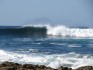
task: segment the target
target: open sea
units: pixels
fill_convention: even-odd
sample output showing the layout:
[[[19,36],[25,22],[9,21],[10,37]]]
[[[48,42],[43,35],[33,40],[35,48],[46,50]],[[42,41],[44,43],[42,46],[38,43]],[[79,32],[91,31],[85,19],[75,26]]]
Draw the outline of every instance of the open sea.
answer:
[[[93,66],[93,28],[71,28],[64,26],[56,26],[44,25],[46,26],[38,25],[34,25],[32,26],[0,26],[0,63],[5,62],[3,61],[8,61],[20,63],[22,64],[27,63],[43,65],[49,66],[53,68],[58,68],[60,66],[65,66],[73,68],[73,69],[76,68],[83,66]]]

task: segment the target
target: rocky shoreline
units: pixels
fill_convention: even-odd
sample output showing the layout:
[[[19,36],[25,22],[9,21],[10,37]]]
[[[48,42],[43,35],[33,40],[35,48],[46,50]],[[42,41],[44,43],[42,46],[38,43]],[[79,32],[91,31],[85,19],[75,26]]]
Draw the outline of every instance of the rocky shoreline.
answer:
[[[20,64],[12,62],[4,61],[6,62],[1,63],[0,66],[0,70],[73,70],[72,68],[64,67],[62,67],[62,66],[57,69],[54,69],[50,67],[46,67],[45,65],[40,65],[26,64]],[[93,70],[93,66],[83,66],[85,67],[80,67],[76,69],[73,69],[76,70]]]

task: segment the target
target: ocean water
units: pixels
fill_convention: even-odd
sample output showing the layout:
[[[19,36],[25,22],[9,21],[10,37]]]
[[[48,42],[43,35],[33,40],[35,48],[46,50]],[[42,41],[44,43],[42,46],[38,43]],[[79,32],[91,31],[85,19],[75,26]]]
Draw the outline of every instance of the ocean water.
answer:
[[[27,63],[43,65],[49,66],[53,68],[58,68],[60,66],[65,66],[73,68],[73,69],[76,68],[83,66],[93,66],[93,29],[91,28],[71,28],[64,26],[54,26],[44,25],[46,26],[38,25],[34,25],[32,26],[13,26],[1,26],[0,29],[0,63],[6,61],[10,61],[20,63],[22,64]]]

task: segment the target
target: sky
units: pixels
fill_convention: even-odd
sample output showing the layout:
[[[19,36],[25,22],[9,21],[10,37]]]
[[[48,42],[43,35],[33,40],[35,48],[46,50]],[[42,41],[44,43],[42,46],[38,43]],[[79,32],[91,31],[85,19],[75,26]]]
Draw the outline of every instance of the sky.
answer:
[[[75,26],[82,26],[93,27],[93,0],[0,0],[0,25],[2,26],[6,25],[10,26],[14,25],[13,26],[17,25],[16,26],[22,25],[31,24],[38,20],[51,21],[50,25],[51,24],[55,25],[56,24],[60,25]]]

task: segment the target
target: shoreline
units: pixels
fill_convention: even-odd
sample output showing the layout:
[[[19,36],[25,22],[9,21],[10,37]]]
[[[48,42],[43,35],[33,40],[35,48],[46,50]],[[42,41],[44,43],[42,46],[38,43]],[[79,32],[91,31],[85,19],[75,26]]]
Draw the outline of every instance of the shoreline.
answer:
[[[93,70],[93,66],[83,66],[76,69],[68,68],[69,67],[64,67],[62,66],[57,69],[56,69],[49,67],[44,66],[46,65],[41,65],[27,64],[21,64],[7,61],[6,61],[0,64],[0,70]]]

